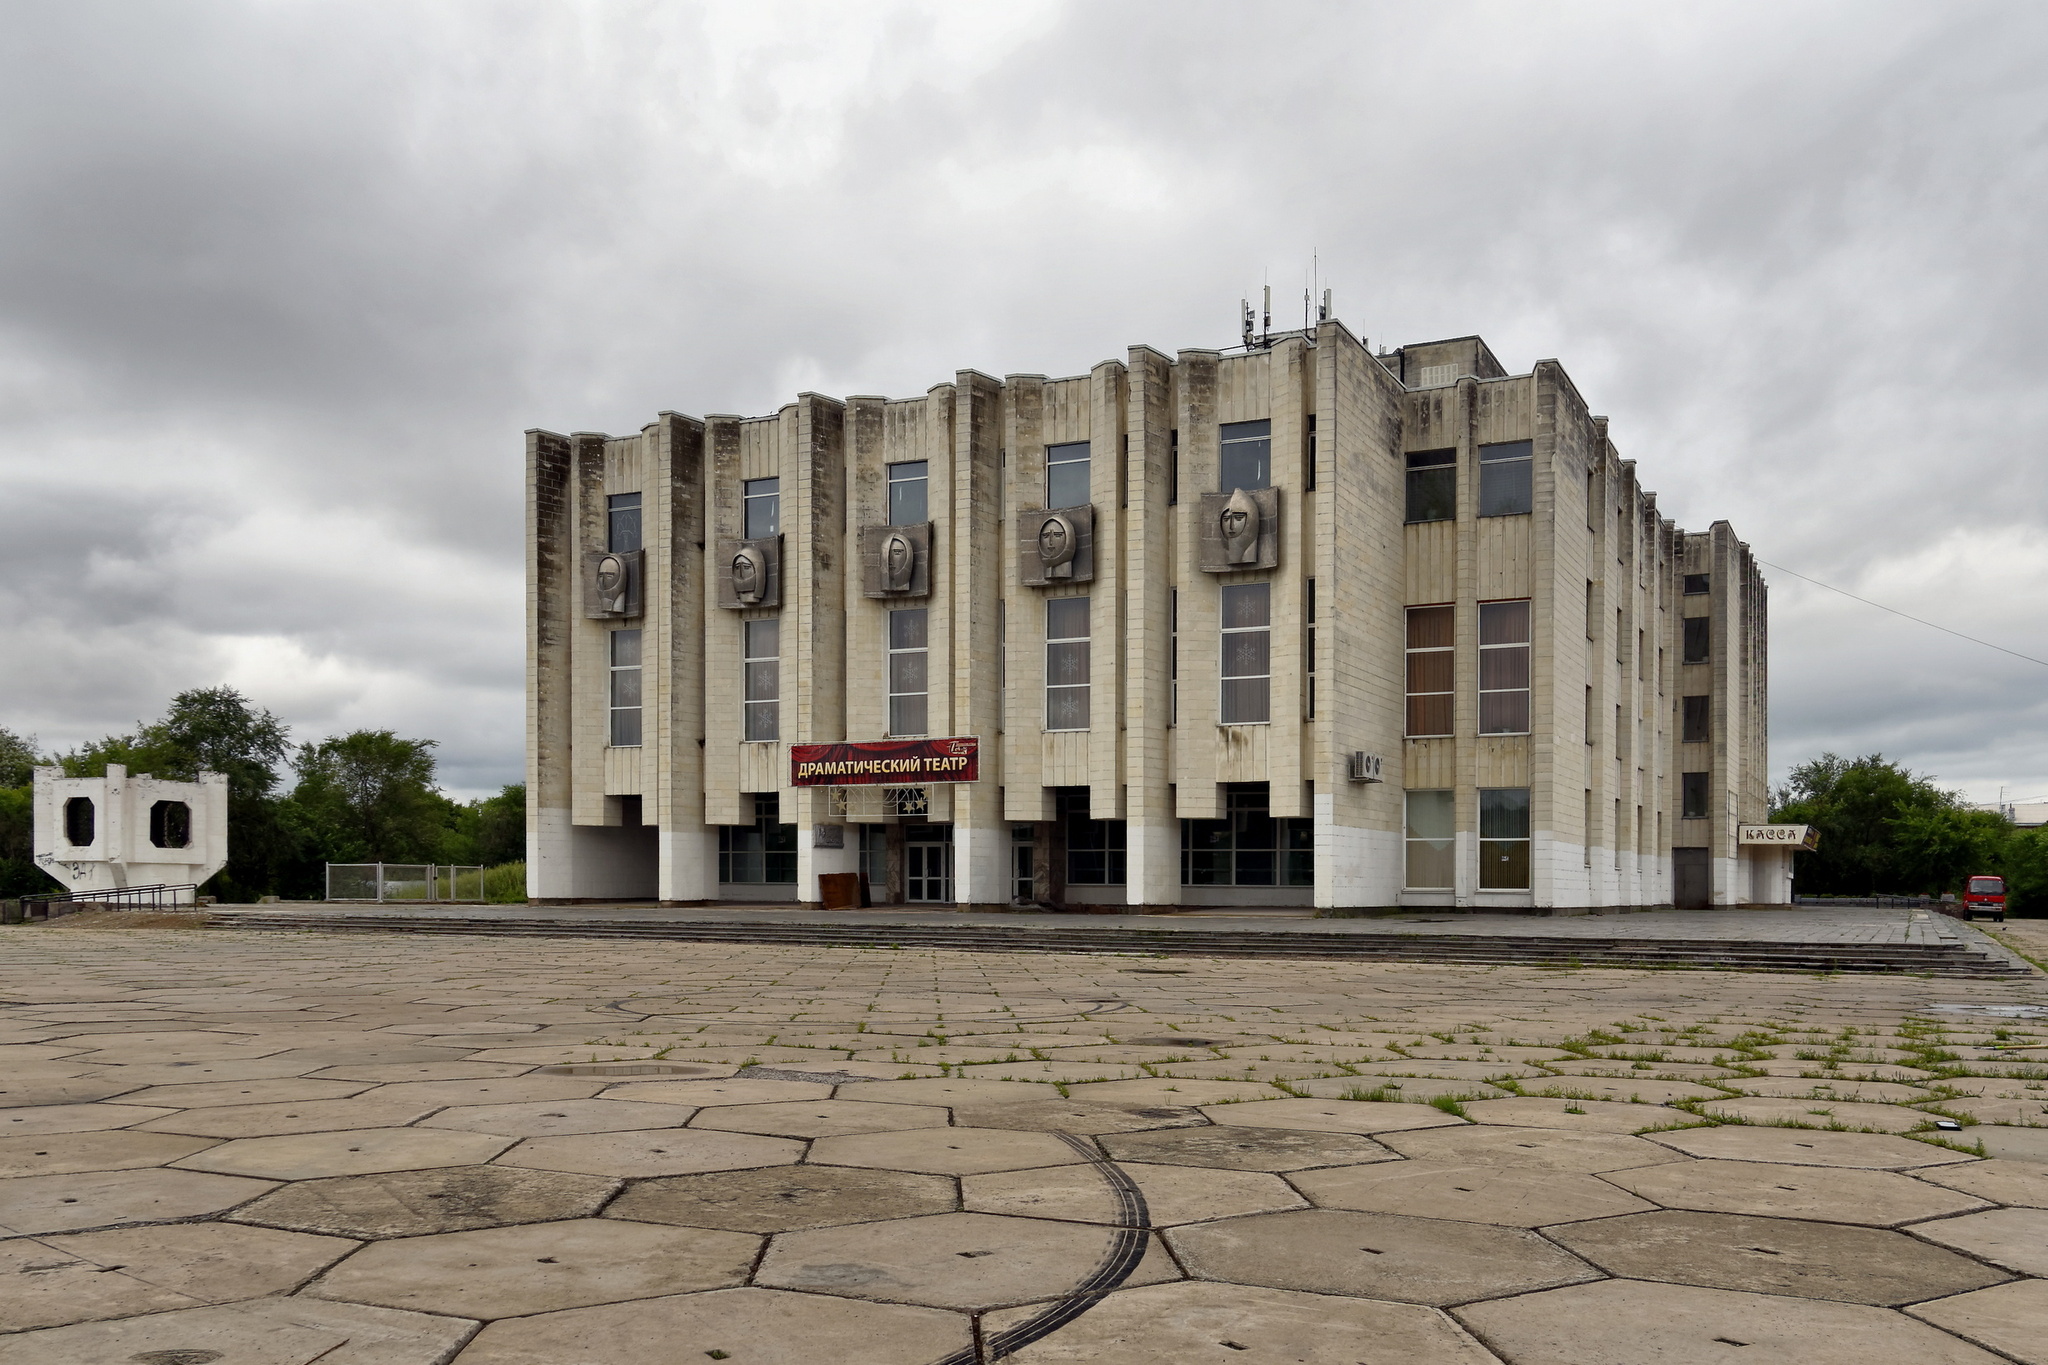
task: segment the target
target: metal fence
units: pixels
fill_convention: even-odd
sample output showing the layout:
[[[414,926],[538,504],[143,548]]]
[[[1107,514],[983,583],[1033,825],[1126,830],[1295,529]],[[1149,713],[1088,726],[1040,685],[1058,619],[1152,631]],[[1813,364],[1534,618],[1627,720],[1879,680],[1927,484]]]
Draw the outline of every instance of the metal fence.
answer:
[[[330,864],[326,864],[326,901],[421,902],[482,902],[486,900],[483,866],[396,864]]]

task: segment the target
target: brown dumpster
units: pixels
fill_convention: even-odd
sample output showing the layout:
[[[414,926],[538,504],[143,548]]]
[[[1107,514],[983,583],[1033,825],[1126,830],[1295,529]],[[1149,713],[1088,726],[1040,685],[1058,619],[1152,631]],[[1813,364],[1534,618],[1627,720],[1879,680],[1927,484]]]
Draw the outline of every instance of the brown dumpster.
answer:
[[[822,908],[826,910],[841,910],[858,909],[861,905],[861,879],[858,873],[820,873],[819,878]]]

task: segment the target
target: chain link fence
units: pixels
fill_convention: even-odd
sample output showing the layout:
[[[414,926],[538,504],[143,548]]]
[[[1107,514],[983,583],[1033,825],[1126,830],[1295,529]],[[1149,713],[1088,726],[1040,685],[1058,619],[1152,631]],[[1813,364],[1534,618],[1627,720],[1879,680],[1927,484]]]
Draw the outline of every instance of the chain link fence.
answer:
[[[326,901],[411,902],[482,902],[487,899],[483,866],[396,864],[330,864],[326,864]]]

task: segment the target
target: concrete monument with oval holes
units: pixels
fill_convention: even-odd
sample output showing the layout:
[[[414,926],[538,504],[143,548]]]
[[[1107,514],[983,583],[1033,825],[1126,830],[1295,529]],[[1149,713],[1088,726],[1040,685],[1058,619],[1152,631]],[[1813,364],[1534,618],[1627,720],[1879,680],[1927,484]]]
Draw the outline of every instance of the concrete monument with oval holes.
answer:
[[[104,777],[66,778],[56,766],[38,767],[34,774],[34,853],[36,864],[74,892],[113,891],[145,886],[203,884],[227,862],[227,779],[224,774],[202,771],[195,782],[168,781],[144,773],[131,777],[121,765],[108,764]]]

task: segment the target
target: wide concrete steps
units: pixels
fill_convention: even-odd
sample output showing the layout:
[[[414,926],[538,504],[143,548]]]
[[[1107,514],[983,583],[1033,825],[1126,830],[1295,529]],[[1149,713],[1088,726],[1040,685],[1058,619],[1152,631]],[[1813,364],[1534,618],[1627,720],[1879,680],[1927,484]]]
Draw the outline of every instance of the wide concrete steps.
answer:
[[[1128,953],[1237,958],[1394,961],[1558,967],[1585,966],[1772,971],[1914,973],[1946,977],[2023,978],[2032,974],[2024,966],[1961,943],[1922,944],[1647,938],[1588,939],[1574,936],[1235,929],[1225,931],[1099,926],[892,924],[693,919],[511,917],[374,913],[329,914],[280,911],[236,913],[225,925],[250,929],[615,938],[717,943],[885,948],[933,948],[959,951]]]

